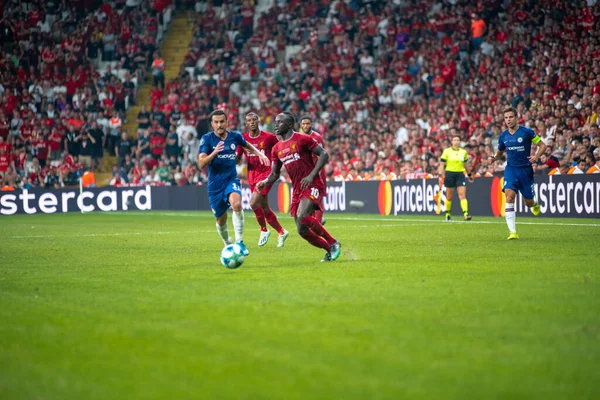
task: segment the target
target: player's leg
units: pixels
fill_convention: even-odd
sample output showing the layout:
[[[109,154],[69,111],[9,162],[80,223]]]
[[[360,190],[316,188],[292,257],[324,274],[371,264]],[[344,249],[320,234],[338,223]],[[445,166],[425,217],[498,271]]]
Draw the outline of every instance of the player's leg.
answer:
[[[308,198],[301,198],[297,218],[297,225],[299,220],[301,225],[308,227],[311,232],[325,240],[329,248],[328,247],[329,258],[333,260],[337,259],[339,257],[340,253],[341,244],[334,238],[331,235],[314,216],[314,211],[320,207]]]
[[[245,256],[249,254],[249,253],[243,241],[244,219],[244,214],[242,208],[242,202],[240,185],[236,182],[232,182],[227,187],[224,194],[227,196],[227,200],[233,211],[232,214],[232,220],[234,228],[235,238],[237,244],[241,246]]]
[[[518,236],[516,232],[516,212],[515,205],[516,195],[519,189],[519,185],[515,169],[512,167],[506,167],[504,175],[504,185],[503,190],[506,196],[505,217],[509,232],[508,240],[518,239]]]
[[[516,218],[515,201],[517,192],[514,189],[505,189],[506,200],[505,217],[506,221],[509,231],[509,235],[508,240],[517,239],[519,238],[516,232]]]
[[[216,225],[217,231],[219,235],[223,241],[225,246],[229,244],[231,244],[231,238],[230,238],[228,233],[227,218],[227,212],[224,212],[224,213],[217,217],[216,218]]]
[[[451,215],[452,199],[454,192],[454,187],[448,187],[447,185],[446,190],[446,207],[445,218],[447,221],[451,220]]]
[[[262,205],[263,201],[263,197],[260,193],[253,190],[250,199],[250,206],[255,215],[255,216],[260,227],[261,232],[269,231],[266,226],[265,214]]]
[[[535,197],[535,186],[533,170],[528,168],[523,168],[521,180],[521,193],[524,199],[526,206],[531,209],[534,216],[538,216],[540,213],[540,207]]]
[[[216,228],[217,232],[223,241],[225,246],[232,243],[228,233],[227,218],[227,210],[229,207],[229,205],[223,201],[222,194],[219,193],[215,195],[209,195],[209,202],[214,215],[216,219]]]
[[[278,243],[277,247],[283,247],[286,239],[289,235],[289,232],[283,228],[279,222],[277,217],[270,207],[268,196],[268,189],[267,192],[262,194],[262,200],[260,206],[262,207],[267,223],[275,229],[278,234]],[[266,190],[267,188],[263,189]]]
[[[270,232],[266,226],[265,213],[262,204],[263,197],[262,194],[253,190],[251,195],[250,202],[250,206],[253,211],[258,222],[260,227],[260,234],[258,244],[259,247],[264,246],[267,242],[270,236]]]
[[[314,210],[313,217],[323,225],[325,225],[326,221],[323,215],[324,212],[322,208],[317,208]],[[326,183],[325,185],[325,189],[323,193],[321,195],[322,197],[320,198],[326,197]]]
[[[468,211],[468,201],[466,197],[466,190],[467,192],[466,186],[460,186],[456,188],[460,202],[461,208],[463,212],[464,217],[467,221],[472,219]]]
[[[310,200],[306,198],[292,204],[291,213],[294,218],[295,218],[298,234],[313,246],[326,250],[328,256],[330,251],[330,246],[325,239],[311,230],[303,221],[308,215],[314,211],[314,205]]]

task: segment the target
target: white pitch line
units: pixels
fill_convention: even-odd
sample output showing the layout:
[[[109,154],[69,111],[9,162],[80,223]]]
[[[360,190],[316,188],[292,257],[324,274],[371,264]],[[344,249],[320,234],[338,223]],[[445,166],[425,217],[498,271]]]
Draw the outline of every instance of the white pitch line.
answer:
[[[200,233],[212,233],[216,231],[210,230],[192,230],[188,231],[162,232],[120,232],[116,233],[96,234],[88,234],[66,235],[24,235],[8,236],[4,238],[11,239],[19,239],[42,238],[57,238],[80,237],[106,237],[127,236],[150,235],[166,235],[177,234]]]
[[[447,224],[500,224],[504,225],[504,221],[453,221],[437,220],[409,219],[375,218],[361,218],[351,217],[347,218],[329,217],[329,221],[371,221],[375,222],[382,221],[395,223],[389,224],[359,225],[352,226],[355,228],[372,228],[405,227],[427,226],[440,223]],[[167,231],[149,232],[125,232],[89,234],[65,235],[24,235],[6,236],[5,239],[23,239],[71,237],[109,237],[126,236],[149,235],[164,235],[181,234],[204,233],[214,233],[214,230],[189,230],[171,232]],[[600,227],[600,224],[553,223],[551,222],[518,222],[518,225],[566,226]],[[327,228],[339,229],[348,227],[326,225]],[[185,214],[172,213],[168,216],[183,216]],[[198,215],[190,214],[185,216],[200,216]],[[287,216],[285,218],[292,218]]]
[[[505,220],[499,221],[479,221],[475,220],[467,221],[456,220],[446,221],[442,219],[427,219],[405,218],[400,217],[398,218],[374,218],[352,217],[343,217],[331,216],[331,214],[326,215],[327,220],[356,221],[387,221],[400,222],[443,223],[455,223],[478,224],[505,224]],[[600,227],[600,223],[571,223],[549,222],[522,222],[518,221],[517,225],[568,226],[597,227]],[[190,217],[206,217],[206,215],[192,214],[185,213],[153,212],[153,215],[156,215]],[[278,218],[283,218],[290,219],[293,217],[287,216],[278,216]]]

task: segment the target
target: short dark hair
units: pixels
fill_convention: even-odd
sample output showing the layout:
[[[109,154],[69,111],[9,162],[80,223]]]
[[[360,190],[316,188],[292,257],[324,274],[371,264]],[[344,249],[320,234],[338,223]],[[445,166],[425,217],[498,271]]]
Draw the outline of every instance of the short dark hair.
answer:
[[[301,117],[300,121],[307,120],[309,120],[312,124],[313,120],[312,117],[309,116],[309,115],[305,115]]]
[[[255,112],[251,111],[246,114],[246,118],[251,117],[258,119],[260,119],[259,115]]]
[[[511,106],[508,106],[503,109],[503,114],[511,112],[515,115],[515,118],[518,114],[516,108],[515,108]]]
[[[222,110],[215,110],[211,112],[209,116],[209,121],[212,122],[213,115],[214,116],[224,116],[227,121],[227,114]]]
[[[297,124],[296,123],[296,119],[293,113],[292,113],[288,111],[284,111],[281,113],[291,118],[292,120],[293,125]]]

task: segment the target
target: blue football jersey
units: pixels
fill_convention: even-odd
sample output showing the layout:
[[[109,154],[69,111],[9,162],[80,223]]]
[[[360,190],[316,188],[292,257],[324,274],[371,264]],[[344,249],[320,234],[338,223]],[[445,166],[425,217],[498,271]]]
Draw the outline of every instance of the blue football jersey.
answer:
[[[246,146],[246,141],[239,132],[231,131],[227,131],[227,137],[223,140],[218,137],[214,132],[209,132],[201,137],[199,149],[199,154],[203,153],[209,155],[213,152],[218,143],[224,141],[224,149],[208,164],[208,192],[211,193],[222,191],[232,180],[238,180],[236,166],[236,150],[238,146]]]
[[[537,144],[541,139],[537,136],[533,130],[520,125],[514,134],[510,134],[508,130],[503,131],[500,135],[498,142],[498,150],[506,152],[507,158],[507,166],[512,167],[524,167],[532,165],[528,158],[531,154],[531,143]]]

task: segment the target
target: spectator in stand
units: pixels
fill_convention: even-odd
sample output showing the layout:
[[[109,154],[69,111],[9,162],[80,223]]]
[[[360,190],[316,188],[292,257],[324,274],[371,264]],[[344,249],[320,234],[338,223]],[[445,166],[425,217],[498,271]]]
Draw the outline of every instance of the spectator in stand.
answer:
[[[79,160],[86,169],[90,169],[92,164],[92,158],[94,154],[95,139],[86,128],[78,137],[79,147]]]
[[[585,174],[588,169],[585,158],[580,158],[577,162],[576,166],[570,168],[567,174],[571,175],[584,174]]]
[[[118,158],[118,166],[121,167],[123,166],[126,160],[126,156],[130,156],[135,153],[135,149],[128,138],[127,132],[124,129],[121,133],[120,139],[115,143],[115,154]]]
[[[593,152],[593,155],[594,163],[586,172],[586,174],[600,174],[600,148],[596,148]]]
[[[115,147],[114,147],[121,136],[122,121],[117,111],[113,111],[112,115],[109,121],[109,133],[107,136],[106,144],[111,154]]]
[[[164,59],[161,58],[158,51],[156,51],[153,56],[152,67],[152,71],[153,81],[154,85],[158,87],[159,83],[162,91],[165,89],[165,74],[164,76],[165,64]]]
[[[152,156],[155,160],[159,160],[164,153],[164,150],[166,146],[166,141],[164,135],[159,131],[153,131],[150,140],[150,147]]]

